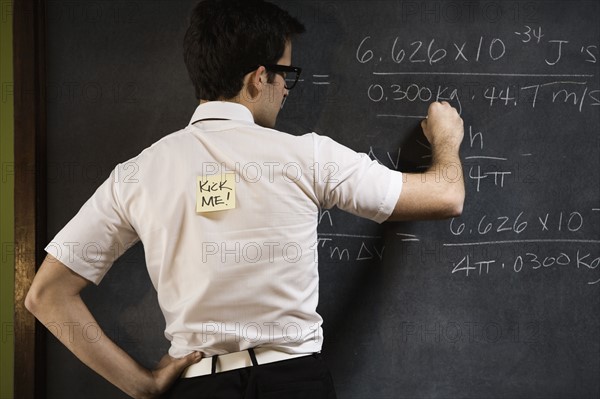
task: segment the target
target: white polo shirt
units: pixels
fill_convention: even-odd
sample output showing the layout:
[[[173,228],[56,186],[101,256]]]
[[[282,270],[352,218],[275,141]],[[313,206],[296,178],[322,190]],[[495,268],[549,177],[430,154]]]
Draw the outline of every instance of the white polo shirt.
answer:
[[[171,342],[170,354],[178,358],[198,349],[207,356],[238,351],[257,346],[269,347],[291,353],[310,353],[320,351],[323,342],[322,319],[316,311],[318,301],[317,232],[319,209],[336,207],[377,222],[384,222],[392,212],[402,189],[402,175],[315,132],[297,137],[256,125],[248,108],[229,102],[207,102],[197,108],[188,126],[161,139],[132,159],[116,166],[110,176],[48,245],[46,250],[75,272],[98,285],[117,257],[139,240],[143,242],[147,267],[166,321],[165,335]],[[216,207],[233,207],[235,197],[235,208],[211,212]]]

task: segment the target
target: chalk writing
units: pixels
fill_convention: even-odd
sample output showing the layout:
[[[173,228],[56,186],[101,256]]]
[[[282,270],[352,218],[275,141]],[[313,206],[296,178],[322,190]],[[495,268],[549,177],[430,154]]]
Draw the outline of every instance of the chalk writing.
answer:
[[[423,63],[431,66],[446,59],[452,62],[468,62],[472,60],[476,62],[482,61],[484,58],[493,61],[497,61],[503,58],[506,54],[506,46],[503,40],[499,38],[487,38],[481,35],[476,42],[460,41],[451,43],[434,39],[426,40],[409,40],[410,44],[402,44],[400,35],[394,38],[389,54],[392,61],[397,64],[403,63]],[[358,46],[355,55],[356,59],[359,63],[364,64],[371,62],[375,57],[374,51],[369,47],[369,43],[372,39],[371,36],[365,36]],[[438,44],[445,42],[446,46]]]
[[[502,271],[511,271],[516,273],[557,268],[585,272],[600,270],[600,253],[591,248],[600,245],[600,239],[587,239],[584,234],[590,234],[594,231],[596,223],[587,221],[596,215],[594,207],[588,211],[576,210],[532,213],[523,211],[513,215],[491,216],[485,214],[478,217],[471,217],[467,219],[452,219],[449,223],[449,231],[452,236],[473,239],[465,241],[443,243],[444,248],[464,249],[469,252],[453,256],[451,274],[457,274],[465,277],[490,275]],[[476,253],[470,249],[479,247],[498,249],[508,247],[513,250],[487,250]],[[596,285],[600,280],[599,275],[586,279],[587,285]],[[528,237],[534,234],[535,238],[519,238],[526,233]],[[538,245],[552,245],[545,250]],[[518,248],[529,244],[528,249]],[[482,239],[491,236],[495,239]]]
[[[402,84],[393,82],[389,83],[377,82],[369,85],[366,92],[368,98],[371,102],[384,104],[389,102],[404,103],[422,103],[424,107],[433,101],[446,101],[457,108],[459,113],[463,113],[464,106],[468,103],[473,104],[482,101],[490,107],[499,106],[527,106],[535,109],[540,102],[566,107],[570,106],[581,113],[588,109],[587,107],[596,107],[600,105],[600,89],[589,84],[585,81],[551,81],[535,84],[529,84],[521,85],[507,84],[503,86],[493,85],[468,85],[464,86],[452,85],[439,85],[431,86],[411,82]],[[389,114],[379,113],[377,117],[400,117],[400,114]],[[373,73],[379,76],[391,76],[396,74]],[[462,76],[474,76],[474,74],[468,74]],[[574,77],[572,74],[564,77]],[[580,76],[584,78],[590,76]],[[413,116],[419,118],[423,116]]]
[[[533,27],[525,24],[522,30],[513,32],[515,36],[499,37],[491,37],[483,35],[472,39],[440,38],[408,38],[404,35],[391,38],[378,38],[366,34],[358,43],[354,57],[357,62],[361,64],[380,63],[388,60],[396,64],[406,63],[433,66],[439,63],[444,64],[475,63],[490,62],[494,63],[504,61],[522,50],[546,65],[554,66],[564,61],[564,55],[568,53],[571,58],[575,52],[570,49],[580,48],[578,61],[590,63],[596,63],[598,59],[598,47],[596,43],[576,43],[569,40],[553,38],[546,40],[547,34],[541,32],[545,31],[542,26]],[[539,47],[535,52],[531,46]],[[383,55],[377,54],[376,51],[382,51]]]
[[[531,216],[522,211],[515,215],[505,215],[495,216],[483,215],[478,218],[471,216],[470,221],[458,221],[463,219],[452,218],[448,223],[449,231],[453,236],[474,235],[482,236],[495,233],[514,233],[518,235],[532,229],[537,233],[553,232],[554,233],[577,233],[583,230],[586,225],[585,221],[586,217],[584,212],[574,211],[540,212],[542,213]]]
[[[356,235],[350,234],[332,234],[320,233],[318,239],[317,246],[321,252],[321,258],[329,262],[340,262],[359,261],[382,260],[384,255],[385,247],[381,242],[381,237],[375,236]],[[350,241],[344,240],[337,243],[336,238],[354,239]]]
[[[562,251],[555,250],[549,255],[543,255],[532,252],[526,252],[518,255],[512,259],[505,260],[493,258],[479,259],[473,259],[470,254],[452,262],[451,274],[461,274],[466,277],[483,276],[492,274],[503,271],[507,271],[518,273],[529,271],[545,270],[559,268],[569,268],[583,272],[597,270],[600,263],[600,256],[580,249],[573,249]],[[589,280],[587,283],[591,285],[596,284],[597,280]]]
[[[572,107],[583,113],[586,109],[600,105],[600,88],[587,81],[596,75],[592,73],[571,73],[500,72],[476,71],[469,72],[425,70],[440,65],[484,64],[519,65],[524,64],[516,58],[525,55],[541,67],[562,65],[567,57],[583,66],[597,63],[600,57],[598,43],[576,42],[565,38],[553,37],[541,26],[524,25],[521,29],[513,32],[513,36],[498,35],[494,37],[481,35],[472,39],[442,38],[405,38],[405,35],[388,38],[365,35],[358,41],[354,57],[359,64],[376,67],[371,73],[376,80],[366,83],[366,94],[368,99],[383,106],[388,103],[419,102],[425,106],[432,101],[448,101],[462,113],[467,103],[485,102],[490,106],[516,107],[526,105],[534,108],[541,102],[564,107]],[[497,84],[477,83],[476,87],[465,82],[453,83],[444,83],[433,85],[414,80],[398,80],[399,77],[419,76],[452,77],[463,80],[469,77],[535,78],[536,82]],[[378,112],[376,117],[420,118],[423,114],[419,115],[388,112]],[[399,64],[423,65],[420,71],[397,70]]]
[[[385,35],[367,32],[357,35],[354,47],[346,56],[362,70],[358,84],[368,108],[377,119],[424,119],[431,101],[446,101],[456,108],[467,122],[471,113],[490,112],[510,112],[518,110],[521,114],[562,116],[562,110],[568,111],[570,116],[595,117],[600,103],[600,89],[597,66],[600,55],[597,38],[575,39],[554,32],[552,27],[523,21],[523,25],[514,27],[510,31],[461,37],[432,36],[422,37],[390,32]],[[527,271],[566,269],[590,272],[600,270],[600,258],[595,247],[600,244],[595,217],[599,208],[590,206],[589,198],[559,208],[529,207],[514,208],[515,203],[508,201],[509,209],[502,209],[502,202],[494,203],[499,207],[492,212],[482,211],[477,198],[489,200],[488,195],[502,192],[511,195],[538,195],[549,155],[541,152],[545,149],[536,141],[541,133],[534,132],[513,149],[506,146],[504,135],[517,133],[513,126],[508,132],[490,131],[490,127],[465,124],[465,135],[461,155],[468,193],[477,212],[466,206],[464,216],[448,221],[441,248],[434,248],[435,262],[452,262],[451,275],[468,277],[490,275],[509,269],[521,275]],[[330,262],[378,261],[384,257],[383,236],[363,234],[353,225],[353,234],[343,230],[328,211],[319,214],[319,225],[335,232],[318,234],[321,259]],[[399,231],[385,238],[403,246],[402,256],[413,256],[414,247],[430,249],[433,242],[417,228]],[[400,170],[406,161],[403,157],[409,150],[401,147],[383,148],[371,143],[363,150],[371,158],[392,169]],[[416,139],[427,154],[411,153],[410,166],[419,169],[429,168],[431,147],[421,139]],[[471,252],[473,248],[483,249],[481,254],[452,254],[451,250]],[[586,283],[600,286],[600,279],[594,276]],[[492,248],[502,249],[501,254],[488,254]],[[557,123],[566,123],[569,118],[557,119]],[[525,244],[536,248],[519,249]],[[511,255],[506,257],[506,248],[510,248]]]

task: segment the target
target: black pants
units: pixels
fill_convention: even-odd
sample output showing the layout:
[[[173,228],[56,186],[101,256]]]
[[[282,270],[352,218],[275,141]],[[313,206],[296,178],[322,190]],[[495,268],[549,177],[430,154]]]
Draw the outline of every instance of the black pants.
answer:
[[[331,376],[319,353],[308,356],[214,374],[190,378],[180,378],[163,397],[171,399],[296,399],[335,399],[336,396]]]

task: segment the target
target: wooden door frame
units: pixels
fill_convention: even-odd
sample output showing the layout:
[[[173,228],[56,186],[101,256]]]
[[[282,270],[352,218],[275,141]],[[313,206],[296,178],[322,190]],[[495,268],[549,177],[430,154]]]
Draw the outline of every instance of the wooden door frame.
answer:
[[[36,271],[44,256],[43,248],[46,238],[46,86],[45,56],[46,42],[45,0],[14,0],[12,8],[13,14],[14,127],[15,190],[14,194],[15,252],[14,331],[15,335],[14,380],[14,394],[16,399],[42,398],[46,397],[45,371],[46,367],[45,344],[45,328],[25,309],[24,300]]]

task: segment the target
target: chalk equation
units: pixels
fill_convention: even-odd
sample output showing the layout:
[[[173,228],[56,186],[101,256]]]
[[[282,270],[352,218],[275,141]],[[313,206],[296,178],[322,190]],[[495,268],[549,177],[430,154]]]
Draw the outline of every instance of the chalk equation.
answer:
[[[584,43],[576,43],[569,40],[550,38],[555,36],[544,34],[541,26],[535,27],[525,25],[522,30],[515,31],[513,37],[488,37],[481,35],[475,40],[470,40],[446,38],[434,38],[422,40],[416,39],[407,39],[397,35],[392,39],[378,39],[366,34],[358,44],[355,54],[355,60],[361,64],[381,63],[388,60],[396,64],[408,63],[413,64],[420,64],[432,66],[436,64],[461,63],[498,62],[512,56],[509,49],[533,53],[531,46],[541,47],[539,53],[546,55],[539,57],[541,63],[550,66],[556,65],[565,59],[565,54],[576,56],[579,62],[590,64],[597,64],[600,56],[598,43],[594,39]],[[389,44],[388,51],[383,50],[378,55],[373,48],[378,47],[384,47]],[[514,39],[520,44],[520,48],[510,42]]]
[[[358,222],[350,228],[344,223],[334,223],[336,215],[325,211],[320,214],[318,250],[320,259],[326,262],[385,262],[391,251],[405,262],[431,262],[449,266],[450,276],[469,278],[512,274],[522,276],[531,273],[580,273],[588,286],[600,286],[600,220],[600,208],[592,201],[599,200],[597,191],[586,191],[585,199],[556,204],[546,198],[537,206],[519,205],[518,197],[542,195],[544,174],[555,172],[556,166],[546,164],[550,159],[546,143],[540,146],[539,137],[547,137],[549,125],[543,124],[544,132],[529,128],[527,136],[516,130],[499,124],[489,125],[465,122],[465,135],[461,149],[462,171],[471,201],[494,201],[494,211],[485,211],[480,202],[475,210],[467,206],[462,216],[439,224],[431,235],[430,225],[417,225],[386,233]],[[346,58],[358,68],[358,93],[375,119],[392,121],[396,118],[424,119],[426,107],[433,101],[448,101],[469,122],[469,113],[495,111],[502,115],[562,116],[563,110],[596,126],[600,100],[600,44],[596,35],[573,40],[545,26],[527,24],[493,34],[477,34],[467,37],[444,36],[436,33],[426,37],[395,34],[358,33]],[[408,160],[404,156],[408,148],[381,148],[374,143],[358,150],[366,153],[374,160],[394,170],[402,170],[404,164],[431,174],[431,148],[427,142],[417,139]],[[594,139],[585,130],[586,140],[571,142],[582,147],[581,156],[597,155]],[[572,171],[560,171],[551,175],[560,182],[577,175]],[[434,178],[446,178],[445,171],[439,170]],[[506,195],[507,202],[496,201],[496,195]],[[590,157],[592,169],[598,166],[597,161]],[[561,118],[557,123],[568,123],[570,118]],[[595,170],[587,181],[594,181]]]
[[[496,273],[503,272],[521,273],[547,270],[559,268],[583,272],[588,271],[597,271],[600,264],[600,254],[578,249],[571,249],[562,251],[554,250],[543,253],[526,252],[518,254],[512,258],[506,259],[487,258],[477,259],[473,259],[469,254],[457,260],[452,262],[451,273],[463,275],[465,277],[484,276]],[[587,282],[588,285],[598,285],[600,282],[600,276],[597,272],[595,277],[591,277]]]
[[[407,82],[403,83],[393,81],[388,83],[379,82],[370,84],[365,93],[372,103],[420,103],[426,105],[434,101],[447,101],[457,108],[462,115],[465,104],[481,103],[490,107],[498,108],[524,106],[535,108],[541,103],[566,107],[570,107],[581,113],[589,109],[600,105],[600,89],[586,81],[570,81],[566,78],[591,78],[593,75],[566,75],[564,80],[541,83],[526,83],[521,85],[509,84],[500,85],[472,82],[462,85],[435,85],[424,83]],[[373,75],[377,77],[411,75],[427,75],[423,73],[392,72],[386,73],[374,72]],[[376,117],[412,117],[400,114],[378,113]],[[511,74],[490,74],[490,76],[511,76]],[[553,78],[560,78],[560,75],[549,75]],[[477,76],[471,73],[462,76]],[[443,72],[434,75],[445,76]],[[527,76],[514,74],[514,77]],[[417,118],[423,118],[423,116],[411,116]],[[534,77],[544,77],[539,75]]]
[[[580,42],[558,38],[541,27],[526,25],[511,34],[495,37],[480,36],[469,40],[445,37],[422,39],[405,39],[401,36],[378,38],[366,33],[358,43],[353,59],[360,65],[371,68],[372,79],[366,82],[365,93],[370,102],[381,104],[423,103],[427,104],[433,101],[448,101],[462,113],[466,104],[482,103],[491,107],[511,107],[526,106],[534,108],[542,103],[574,108],[581,113],[600,104],[600,88],[596,78],[600,55],[600,46],[596,39]],[[411,117],[420,118],[424,115],[412,115],[378,112],[376,117]],[[524,82],[495,83],[483,83],[482,79],[503,81],[517,79]],[[432,79],[445,79],[445,83],[431,84]],[[582,72],[578,73],[573,70],[573,64],[579,65]],[[516,65],[534,69],[518,71]],[[447,70],[453,65],[457,65],[458,71]],[[565,64],[565,72],[556,70]],[[448,79],[454,79],[457,83],[447,83]],[[464,68],[471,64],[479,68]],[[508,67],[511,71],[497,72]]]
[[[443,247],[449,250],[459,250],[458,254],[447,254],[451,264],[451,273],[467,277],[492,275],[499,272],[511,271],[518,274],[522,272],[561,269],[591,273],[600,271],[600,239],[588,238],[597,235],[597,226],[598,208],[593,208],[586,211],[578,210],[547,212],[529,212],[523,211],[510,215],[484,215],[460,219],[451,219],[448,225],[450,235],[463,240],[443,243]],[[587,285],[597,285],[600,281],[600,275],[594,274],[591,278],[588,274]]]
[[[576,211],[541,212],[533,216],[526,214],[524,210],[515,215],[503,215],[497,216],[483,215],[479,217],[473,217],[466,221],[462,221],[463,219],[452,218],[449,223],[449,231],[451,235],[456,236],[474,235],[483,236],[494,234],[511,233],[518,235],[532,230],[543,233],[577,233],[583,231],[585,225],[586,225],[584,213]]]

